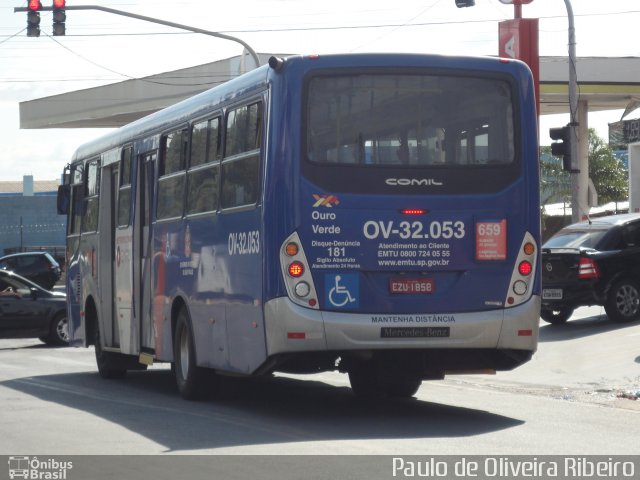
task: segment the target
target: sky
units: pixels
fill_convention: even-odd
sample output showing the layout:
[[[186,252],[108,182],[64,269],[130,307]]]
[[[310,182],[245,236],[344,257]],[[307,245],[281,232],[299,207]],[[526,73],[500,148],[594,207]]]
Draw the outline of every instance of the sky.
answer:
[[[51,37],[51,12],[41,12],[41,37],[26,37],[26,13],[14,13],[13,8],[26,6],[26,0],[1,0],[0,10],[0,181],[21,181],[24,175],[33,175],[35,180],[57,180],[78,145],[106,133],[105,129],[43,129],[21,130],[19,126],[19,102],[112,83],[206,63],[241,54],[243,48],[237,43],[182,31],[98,11],[67,11],[66,36]],[[513,7],[498,0],[475,0],[475,8],[457,8],[454,0],[325,0],[318,2],[303,0],[236,0],[232,2],[191,0],[67,0],[67,5],[99,5],[236,36],[247,42],[255,51],[263,53],[403,52],[476,55],[498,55],[498,22],[513,18]],[[640,21],[640,0],[570,0],[574,11],[577,56],[640,56],[640,45],[636,34]],[[567,56],[567,11],[564,0],[534,0],[523,8],[523,18],[539,18],[540,56]],[[589,114],[589,127],[595,127],[601,137],[608,138],[607,124],[620,120],[622,110]],[[541,118],[541,144],[549,145],[548,128],[567,124],[568,115],[550,115]],[[640,118],[639,109],[627,118]],[[53,0],[42,0],[43,6],[50,6]]]

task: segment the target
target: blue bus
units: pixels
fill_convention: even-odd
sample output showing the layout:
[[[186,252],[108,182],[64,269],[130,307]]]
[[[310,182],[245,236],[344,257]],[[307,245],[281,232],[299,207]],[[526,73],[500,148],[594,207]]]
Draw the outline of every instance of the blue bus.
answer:
[[[105,377],[122,377],[128,369],[143,369],[154,362],[172,362],[180,395],[191,400],[217,384],[220,375],[263,376],[274,372],[305,373],[336,371],[347,373],[356,396],[413,396],[424,379],[441,379],[448,373],[507,371],[529,360],[537,347],[540,304],[539,259],[539,183],[537,129],[532,75],[523,62],[500,59],[408,54],[345,54],[271,58],[267,65],[120,128],[78,148],[65,171],[65,183],[59,191],[59,211],[68,215],[67,256],[67,289],[70,343],[77,346],[94,345],[99,373]]]

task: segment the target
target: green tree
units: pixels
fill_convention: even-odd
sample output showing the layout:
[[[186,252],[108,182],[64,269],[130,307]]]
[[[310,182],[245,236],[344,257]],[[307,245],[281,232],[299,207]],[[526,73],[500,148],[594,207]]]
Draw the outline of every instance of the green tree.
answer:
[[[592,180],[598,195],[598,203],[603,204],[614,201],[622,201],[628,199],[628,174],[622,162],[614,155],[613,151],[607,143],[597,135],[595,129],[589,129],[589,176]]]
[[[563,197],[570,196],[571,192],[569,173],[563,170],[561,159],[551,155],[551,146],[540,146],[540,195],[541,205],[557,202]]]
[[[589,129],[589,146],[588,150],[589,176],[593,182],[597,193],[599,204],[605,204],[614,201],[623,201],[628,199],[628,173],[621,161],[615,157],[613,151],[607,143],[597,135],[595,129]],[[566,196],[571,194],[569,174],[562,169],[562,161],[556,157],[551,156],[550,147],[544,146],[540,148],[541,156],[541,201],[543,205],[560,197]]]

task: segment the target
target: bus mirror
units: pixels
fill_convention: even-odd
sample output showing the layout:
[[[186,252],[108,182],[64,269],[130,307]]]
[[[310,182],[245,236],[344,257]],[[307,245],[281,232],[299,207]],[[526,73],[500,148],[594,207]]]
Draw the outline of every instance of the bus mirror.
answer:
[[[63,215],[67,215],[69,211],[70,197],[70,187],[67,183],[58,187],[57,200],[57,213]]]

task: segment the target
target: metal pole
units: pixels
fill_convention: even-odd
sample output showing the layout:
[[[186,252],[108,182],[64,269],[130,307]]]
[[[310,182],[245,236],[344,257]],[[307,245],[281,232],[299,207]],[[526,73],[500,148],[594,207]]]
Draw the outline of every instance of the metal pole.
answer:
[[[563,0],[566,6],[568,19],[568,50],[569,72],[569,90],[570,128],[571,140],[570,144],[571,152],[571,170],[570,174],[571,178],[572,204],[572,223],[582,220],[583,207],[580,200],[582,188],[586,190],[586,185],[582,186],[579,182],[581,161],[578,157],[577,115],[578,103],[577,92],[576,47],[575,30],[573,10],[570,0]]]
[[[236,37],[185,25],[167,21],[151,17],[136,14],[101,6],[91,5],[81,5],[77,6],[66,6],[65,11],[80,10],[96,10],[137,19],[140,20],[198,33],[232,41],[239,43],[247,50],[254,60],[256,67],[260,67],[260,62],[257,54],[246,42]],[[30,10],[26,7],[15,7],[13,12],[26,12]],[[53,7],[42,7],[39,11],[53,11]]]

